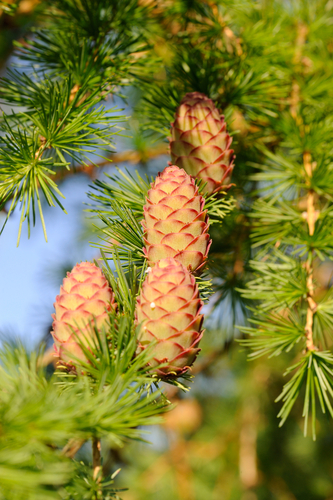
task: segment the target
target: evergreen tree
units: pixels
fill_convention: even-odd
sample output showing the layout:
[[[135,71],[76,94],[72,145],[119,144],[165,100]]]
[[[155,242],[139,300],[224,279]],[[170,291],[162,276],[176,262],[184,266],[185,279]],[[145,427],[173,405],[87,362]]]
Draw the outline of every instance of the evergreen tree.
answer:
[[[111,450],[131,440],[143,440],[141,426],[158,423],[162,414],[170,409],[171,395],[187,392],[193,376],[211,370],[235,339],[251,351],[249,358],[282,356],[277,365],[288,378],[279,394],[272,387],[272,398],[280,402],[281,426],[292,411],[303,416],[305,435],[310,421],[314,440],[319,410],[333,417],[333,357],[331,351],[333,320],[331,276],[322,276],[332,258],[332,98],[333,2],[325,0],[261,1],[241,0],[200,1],[100,0],[57,0],[32,3],[24,38],[16,42],[16,63],[12,63],[0,81],[1,102],[7,106],[0,116],[0,208],[6,212],[6,224],[14,210],[20,211],[19,243],[23,223],[31,230],[39,216],[47,239],[43,213],[44,204],[66,211],[60,184],[65,177],[83,171],[89,173],[117,158],[113,151],[115,135],[128,135],[129,119],[114,103],[122,99],[133,107],[134,143],[138,159],[144,167],[149,159],[169,152],[165,145],[170,141],[171,166],[156,178],[120,169],[116,174],[95,178],[91,189],[89,213],[95,224],[94,240],[102,258],[91,268],[76,268],[67,276],[57,300],[53,334],[59,359],[55,372],[48,367],[48,352],[26,353],[22,346],[3,345],[1,355],[0,497],[6,499],[119,498],[120,491],[112,485],[116,474],[101,465],[101,441]],[[19,20],[22,2],[1,2],[1,16]],[[201,308],[205,300],[207,312],[201,355],[192,367],[202,335]],[[90,440],[92,444],[92,463],[88,466],[77,453]],[[242,479],[245,487],[253,488],[257,479]]]

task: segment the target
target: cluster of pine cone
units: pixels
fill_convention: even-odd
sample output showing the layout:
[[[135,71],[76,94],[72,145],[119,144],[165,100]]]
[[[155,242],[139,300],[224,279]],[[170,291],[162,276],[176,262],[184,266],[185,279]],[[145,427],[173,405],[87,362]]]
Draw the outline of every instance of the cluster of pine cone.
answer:
[[[184,95],[171,126],[170,148],[172,163],[159,173],[148,192],[143,212],[143,232],[144,252],[148,262],[147,277],[143,283],[136,307],[136,321],[140,329],[138,351],[144,349],[154,341],[152,366],[156,366],[156,372],[163,378],[177,377],[185,373],[193,363],[199,351],[198,345],[202,336],[203,315],[200,313],[203,305],[194,276],[204,266],[210,246],[209,223],[204,197],[200,193],[194,179],[201,179],[207,196],[228,189],[233,168],[233,151],[229,149],[232,139],[226,131],[226,124],[211,100],[201,93],[195,92]],[[56,354],[67,366],[75,365],[75,360],[85,358],[78,341],[89,346],[89,336],[93,335],[92,322],[97,330],[107,326],[109,311],[117,308],[113,292],[102,272],[94,263],[83,262],[76,265],[63,281],[60,293],[56,298],[52,333]]]

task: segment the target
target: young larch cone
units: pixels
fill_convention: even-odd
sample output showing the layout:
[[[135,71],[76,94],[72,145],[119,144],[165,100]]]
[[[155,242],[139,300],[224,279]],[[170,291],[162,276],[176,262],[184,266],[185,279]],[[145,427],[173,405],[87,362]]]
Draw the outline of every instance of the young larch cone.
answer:
[[[231,175],[234,167],[233,162],[233,150],[229,149],[233,139],[227,133],[224,117],[220,115],[212,100],[200,92],[192,92],[185,95],[177,110],[174,123],[171,124],[171,133],[170,146],[172,163],[182,168],[189,174],[207,183],[206,192],[210,194],[223,190],[227,190],[230,186]]]
[[[95,264],[88,262],[83,262],[76,265],[63,281],[60,291],[54,304],[55,312],[52,316],[54,318],[52,335],[54,340],[54,347],[57,355],[64,363],[75,366],[75,359],[87,360],[78,343],[78,339],[85,345],[89,345],[89,340],[94,334],[94,327],[99,330],[107,326],[108,318],[108,311],[116,308],[113,292],[109,286],[107,281],[101,270]]]
[[[178,376],[184,374],[193,363],[199,351],[198,345],[202,336],[202,328],[203,317],[200,313],[203,303],[199,297],[198,287],[193,276],[182,264],[171,258],[159,261],[154,268],[150,268],[142,287],[140,295],[137,300],[136,313],[137,323],[142,325],[139,336],[139,348],[144,349],[154,341],[158,341],[153,348],[153,360],[149,363],[153,366],[163,363],[167,364],[155,370],[162,377]]]
[[[209,227],[207,213],[204,209],[204,198],[198,194],[198,188],[193,180],[184,170],[174,166],[169,166],[159,173],[147,195],[147,202],[144,208],[144,219],[142,223],[144,230],[145,254],[150,266],[154,266],[159,260],[166,258],[174,258],[191,271],[197,270],[204,265],[211,242],[208,232]]]

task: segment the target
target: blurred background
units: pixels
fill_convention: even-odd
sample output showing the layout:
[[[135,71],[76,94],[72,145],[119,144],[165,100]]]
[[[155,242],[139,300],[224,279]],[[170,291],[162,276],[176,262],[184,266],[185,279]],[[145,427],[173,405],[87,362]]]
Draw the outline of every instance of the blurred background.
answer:
[[[317,441],[303,437],[302,407],[300,402],[296,404],[289,419],[282,428],[277,427],[279,404],[274,403],[284,382],[281,375],[286,365],[286,359],[261,359],[249,362],[246,354],[233,339],[239,334],[231,329],[235,313],[238,324],[245,321],[244,312],[230,309],[230,294],[225,294],[221,304],[207,322],[201,353],[194,369],[196,376],[189,392],[184,393],[169,386],[165,387],[166,394],[176,405],[174,410],[168,413],[162,426],[146,429],[147,443],[131,443],[123,449],[103,449],[105,472],[122,468],[115,485],[130,488],[121,497],[126,500],[333,500],[333,434],[331,422],[323,416],[318,423]],[[91,190],[92,179],[115,171],[115,166],[154,176],[165,167],[168,160],[166,144],[153,142],[141,134],[136,119],[129,121],[130,129],[115,141],[115,152],[109,163],[96,170],[78,172],[63,179],[60,187],[66,198],[65,203],[68,214],[45,206],[44,211],[48,235],[48,244],[44,239],[42,228],[38,222],[29,240],[24,226],[20,246],[16,247],[19,213],[13,213],[0,238],[0,274],[1,278],[0,323],[1,338],[14,342],[20,338],[29,349],[34,349],[42,340],[51,345],[50,335],[52,306],[65,273],[79,261],[98,258],[98,251],[89,243],[98,240],[87,208],[90,201],[86,193]],[[35,12],[38,2],[33,0],[21,0],[14,15],[8,15],[6,8],[0,8],[0,62],[2,76],[13,60],[13,40],[19,40],[35,20]],[[117,99],[111,103],[131,115],[137,98],[136,93],[129,89],[127,102]],[[78,457],[83,460],[89,460],[89,451],[82,447]],[[0,212],[0,224],[7,214]]]

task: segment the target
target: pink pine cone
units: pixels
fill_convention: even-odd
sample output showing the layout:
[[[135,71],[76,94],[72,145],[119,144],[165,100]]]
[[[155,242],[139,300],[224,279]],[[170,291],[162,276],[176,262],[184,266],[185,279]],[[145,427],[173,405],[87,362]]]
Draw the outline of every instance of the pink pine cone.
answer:
[[[158,342],[153,348],[153,358],[150,364],[155,366],[161,363],[167,363],[166,367],[156,368],[157,373],[162,377],[179,376],[185,373],[193,363],[199,352],[198,346],[202,335],[202,328],[203,317],[200,313],[203,304],[199,297],[198,289],[195,279],[183,265],[174,259],[170,258],[159,261],[154,268],[150,269],[137,301],[136,316],[137,323],[142,325],[139,337],[139,348],[144,349],[154,341]]]
[[[194,181],[184,170],[174,166],[165,167],[163,172],[159,173],[147,196],[147,202],[144,208],[144,219],[142,223],[144,231],[145,253],[150,266],[154,266],[160,259],[173,258],[184,265],[188,269],[192,271],[200,269],[205,263],[211,242],[208,232],[209,227],[207,213],[204,209],[205,200],[199,193]]]
[[[171,125],[171,133],[170,146],[172,163],[182,168],[192,176],[207,182],[206,191],[209,194],[228,189],[230,185],[231,175],[234,167],[233,162],[233,150],[229,149],[233,139],[227,133],[224,117],[220,115],[212,100],[200,92],[193,92],[185,95],[175,115],[175,121]]]
[[[76,358],[86,361],[85,356],[77,341],[78,337],[84,345],[89,344],[89,339],[93,334],[93,326],[100,330],[108,324],[108,312],[111,308],[115,309],[114,295],[105,277],[102,272],[95,264],[88,262],[83,262],[76,265],[63,281],[60,291],[54,304],[55,312],[52,316],[54,318],[52,335],[54,340],[54,346],[57,356],[64,362],[69,365],[75,365]]]

